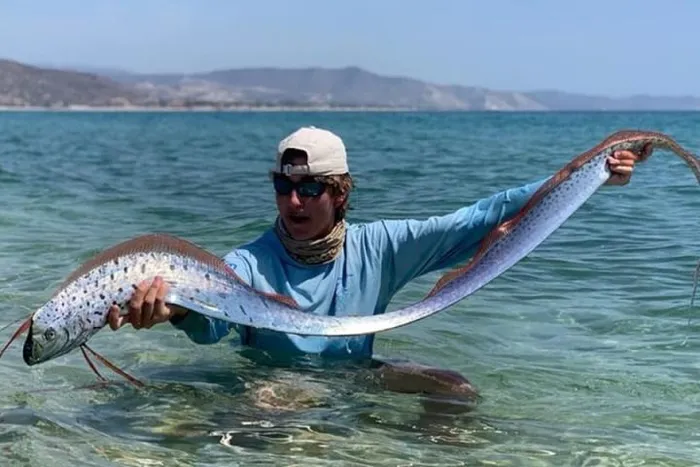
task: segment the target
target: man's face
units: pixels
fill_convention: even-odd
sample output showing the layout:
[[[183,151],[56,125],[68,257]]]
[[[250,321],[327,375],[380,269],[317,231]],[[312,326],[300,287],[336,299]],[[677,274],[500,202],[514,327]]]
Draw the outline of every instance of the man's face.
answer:
[[[306,181],[307,186],[302,188],[298,185],[287,194],[276,193],[276,202],[280,215],[285,227],[291,236],[298,240],[308,240],[323,237],[333,228],[335,217],[335,210],[341,203],[341,199],[333,197],[328,189],[324,189],[320,195],[311,196],[306,191],[312,192],[319,188],[311,177],[296,175],[287,176],[283,175],[275,175],[281,178],[282,182],[291,182],[295,184]],[[305,157],[296,157],[289,162],[294,165],[306,164]]]

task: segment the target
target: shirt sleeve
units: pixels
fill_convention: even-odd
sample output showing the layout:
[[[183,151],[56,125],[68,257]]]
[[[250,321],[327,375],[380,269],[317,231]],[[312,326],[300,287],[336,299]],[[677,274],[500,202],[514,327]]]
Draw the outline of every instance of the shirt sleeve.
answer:
[[[474,252],[485,235],[500,223],[507,220],[516,214],[547,179],[503,191],[446,215],[431,217],[425,220],[390,220],[382,222],[388,240],[387,245],[388,250],[384,260],[385,278],[387,282],[385,289],[390,297],[407,283],[415,278],[430,272],[453,266],[469,258]]]
[[[235,329],[239,334],[243,331],[241,326],[226,321],[213,318],[194,312],[190,311],[183,317],[175,317],[170,320],[171,324],[176,328],[182,330],[194,342],[200,344],[213,344],[218,342],[229,334],[232,329]],[[226,256],[225,260],[229,266],[231,266],[242,281],[249,284],[251,280],[251,272],[250,267],[246,261],[234,251]]]

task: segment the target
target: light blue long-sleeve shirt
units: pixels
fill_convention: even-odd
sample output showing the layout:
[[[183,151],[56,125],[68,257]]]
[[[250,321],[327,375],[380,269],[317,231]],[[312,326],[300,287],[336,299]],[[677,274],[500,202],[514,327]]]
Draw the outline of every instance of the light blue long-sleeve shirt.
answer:
[[[305,310],[312,313],[335,316],[380,314],[384,312],[397,291],[416,277],[461,263],[473,255],[480,241],[493,227],[514,215],[529,199],[545,180],[503,191],[451,213],[422,220],[383,220],[369,223],[348,225],[344,249],[332,263],[317,265],[300,264],[289,256],[272,228],[253,241],[232,251],[224,257],[226,261],[246,283],[259,290],[290,296]],[[368,358],[372,356],[373,335],[346,337],[300,336],[235,325],[191,312],[172,324],[186,333],[193,342],[204,344],[216,343],[235,329],[239,334],[242,344],[285,356],[312,354],[334,358]]]

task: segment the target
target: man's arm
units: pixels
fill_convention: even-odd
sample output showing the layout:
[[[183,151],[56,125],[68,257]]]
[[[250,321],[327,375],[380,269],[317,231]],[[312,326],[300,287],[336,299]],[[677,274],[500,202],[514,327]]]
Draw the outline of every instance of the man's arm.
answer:
[[[511,218],[523,207],[535,192],[547,179],[503,191],[446,215],[431,217],[425,220],[390,220],[382,222],[388,241],[388,252],[384,259],[385,276],[389,282],[387,286],[387,292],[392,295],[407,283],[417,277],[436,270],[454,266],[468,259],[474,252],[485,235],[500,223]]]

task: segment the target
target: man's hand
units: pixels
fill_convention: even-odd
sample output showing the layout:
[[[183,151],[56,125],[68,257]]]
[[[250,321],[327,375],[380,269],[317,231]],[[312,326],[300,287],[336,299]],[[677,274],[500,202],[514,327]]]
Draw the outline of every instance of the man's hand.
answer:
[[[645,148],[641,156],[627,150],[620,150],[613,153],[613,156],[608,157],[608,164],[612,174],[608,181],[604,185],[620,185],[620,186],[628,184],[631,178],[636,162],[646,159],[650,155]]]
[[[163,302],[168,292],[168,284],[159,277],[157,277],[149,284],[147,280],[139,284],[136,288],[130,300],[128,308],[128,314],[124,316],[119,316],[119,307],[113,306],[109,309],[108,321],[112,330],[116,330],[129,322],[136,329],[144,328],[149,329],[155,324],[166,322],[175,315],[182,315],[187,311],[169,307]]]

